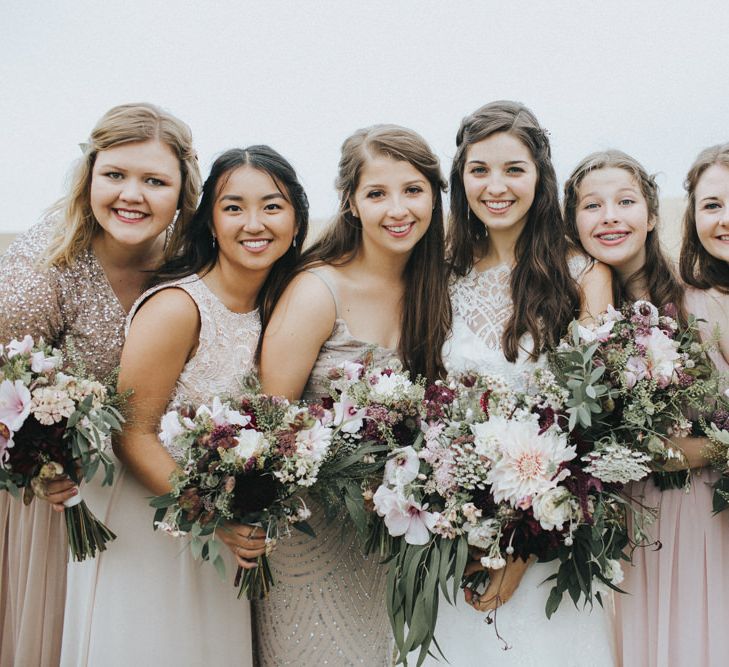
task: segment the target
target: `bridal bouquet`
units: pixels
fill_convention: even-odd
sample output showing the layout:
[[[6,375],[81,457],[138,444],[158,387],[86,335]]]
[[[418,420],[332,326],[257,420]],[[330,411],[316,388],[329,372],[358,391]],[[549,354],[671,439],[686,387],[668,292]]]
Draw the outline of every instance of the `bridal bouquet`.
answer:
[[[14,340],[6,345],[0,345],[0,488],[17,495],[22,487],[24,503],[29,504],[35,495],[43,496],[45,482],[65,473],[76,483],[92,478],[101,465],[104,470],[103,484],[111,484],[115,467],[108,453],[111,432],[120,430],[123,419],[119,411],[120,399],[113,390],[96,381],[61,371],[63,359],[60,351],[28,335],[21,341]],[[93,516],[80,494],[65,502],[65,519],[70,550],[73,560],[80,561],[106,549],[106,543],[115,539],[115,535]]]
[[[505,567],[507,557],[527,559],[533,555],[544,561],[561,560],[545,610],[549,617],[558,607],[566,591],[577,605],[580,598],[601,602],[600,585],[614,588],[622,574],[619,563],[630,537],[626,519],[630,506],[618,494],[619,486],[595,464],[604,458],[588,444],[573,438],[566,409],[569,393],[557,385],[550,371],[537,370],[523,391],[513,391],[500,377],[469,374],[428,388],[421,408],[422,440],[394,451],[386,464],[383,481],[373,497],[376,512],[382,517],[391,541],[387,599],[388,610],[401,662],[411,650],[420,649],[419,664],[424,660],[433,641],[440,593],[449,601],[449,581],[455,597],[459,586],[478,587],[489,575],[464,576],[470,548],[482,552],[481,566],[493,570]],[[649,471],[642,456],[630,456],[619,467],[625,481],[642,478]]]
[[[365,551],[379,551],[384,556],[386,549],[386,536],[370,510],[374,488],[381,480],[386,459],[390,452],[421,439],[420,414],[425,389],[422,382],[413,382],[395,358],[382,366],[376,366],[369,356],[360,362],[346,362],[330,370],[329,396],[324,401],[333,409],[335,430],[330,453],[324,465],[316,490],[331,520],[338,513],[343,501],[360,534],[366,540]]]
[[[618,311],[612,308],[594,325],[585,327],[573,321],[570,336],[560,346],[553,357],[553,366],[558,377],[570,391],[567,407],[570,429],[580,428],[607,461],[638,452],[649,458],[653,469],[661,470],[671,459],[683,459],[682,451],[671,443],[671,438],[691,434],[692,424],[685,415],[693,411],[699,412],[708,398],[717,391],[707,351],[710,344],[701,344],[695,318],[691,317],[687,326],[682,327],[674,317],[671,306],[662,314],[648,301],[638,301]]]
[[[320,467],[330,448],[332,413],[319,405],[302,406],[290,403],[282,398],[253,392],[235,400],[225,401],[215,396],[210,407],[203,405],[170,411],[162,418],[160,438],[167,446],[182,452],[183,465],[172,477],[172,492],[151,500],[151,505],[156,508],[155,526],[176,537],[190,534],[189,545],[194,557],[212,561],[221,576],[225,577],[225,566],[216,532],[228,521],[260,525],[265,529],[267,544],[273,547],[278,536],[291,525],[311,535],[311,529],[306,522],[310,514],[299,494],[316,483]],[[248,599],[262,599],[267,595],[274,583],[267,556],[259,557],[257,568],[244,571],[238,567],[235,583],[239,588],[238,597],[246,595]]]

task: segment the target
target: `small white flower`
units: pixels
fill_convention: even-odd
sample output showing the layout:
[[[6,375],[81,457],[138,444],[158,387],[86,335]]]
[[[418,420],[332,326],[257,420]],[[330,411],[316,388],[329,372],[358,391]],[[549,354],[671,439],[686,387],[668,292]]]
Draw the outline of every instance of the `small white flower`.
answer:
[[[169,411],[162,418],[160,428],[159,437],[162,443],[168,448],[172,446],[176,438],[184,433],[188,430],[193,430],[195,427],[194,423],[187,417],[182,417],[177,411]]]
[[[396,450],[386,463],[384,474],[384,482],[395,486],[403,486],[415,480],[418,475],[420,464],[420,460],[418,454],[413,447],[409,446],[401,449]]]
[[[33,339],[30,335],[26,335],[21,341],[13,340],[7,345],[6,349],[7,355],[9,359],[21,354],[26,354],[32,351],[34,343]]]
[[[534,497],[532,503],[532,507],[535,519],[539,520],[541,527],[545,530],[562,530],[564,523],[568,522],[572,514],[571,497],[569,490],[563,487],[556,487]]]
[[[254,456],[258,456],[267,450],[270,445],[262,433],[252,429],[243,429],[235,439],[238,444],[233,450],[236,456],[243,460],[247,460]]]
[[[297,453],[306,455],[316,462],[321,461],[328,452],[331,443],[332,433],[331,429],[323,426],[318,421],[309,429],[303,430],[298,432],[296,437],[297,447]]]

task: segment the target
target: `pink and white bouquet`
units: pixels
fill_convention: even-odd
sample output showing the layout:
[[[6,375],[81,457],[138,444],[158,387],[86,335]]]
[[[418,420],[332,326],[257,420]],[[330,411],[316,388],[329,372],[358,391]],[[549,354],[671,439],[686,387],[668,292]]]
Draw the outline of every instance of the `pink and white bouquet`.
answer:
[[[672,438],[689,435],[693,425],[686,415],[698,412],[717,388],[707,350],[711,345],[701,343],[695,318],[690,317],[687,325],[681,325],[675,317],[675,309],[669,306],[662,315],[654,305],[646,301],[636,301],[619,311],[612,308],[594,325],[585,326],[573,321],[570,333],[553,356],[552,365],[559,379],[570,391],[567,407],[571,429],[578,429],[593,443],[606,461],[594,462],[603,469],[615,458],[627,457],[629,452],[644,454],[654,470],[660,470],[673,459],[683,459],[683,454]]]
[[[112,387],[70,372],[63,372],[64,361],[60,350],[53,348],[40,339],[36,342],[28,334],[22,341],[14,340],[6,345],[0,345],[0,488],[17,495],[22,487],[24,503],[29,504],[35,495],[44,496],[44,482],[65,474],[77,483],[92,478],[101,465],[104,470],[103,484],[112,484],[114,467],[109,451],[111,432],[120,430],[123,419],[119,411],[121,400]],[[106,549],[106,543],[115,539],[115,535],[91,513],[80,493],[66,502],[65,516],[69,547],[73,559],[79,561],[89,558]]]
[[[565,407],[570,394],[558,385],[550,370],[538,370],[527,381],[525,391],[514,391],[500,377],[469,374],[427,388],[420,418],[423,438],[393,452],[386,464],[382,483],[374,495],[374,505],[390,536],[388,591],[388,610],[401,661],[411,650],[420,649],[419,663],[423,661],[434,638],[440,592],[449,600],[449,586],[454,597],[461,586],[476,588],[487,581],[488,571],[464,578],[470,550],[479,550],[483,567],[495,571],[505,566],[507,557],[561,561],[545,611],[551,617],[567,591],[575,602],[601,600],[600,587],[615,587],[621,572],[619,562],[630,539],[626,517],[630,507],[619,495],[619,485],[593,471],[592,445],[573,439]],[[622,470],[632,479],[644,477],[648,470],[641,458],[631,457]]]
[[[189,536],[189,545],[195,558],[210,560],[221,575],[225,577],[225,565],[221,551],[222,543],[215,535],[229,522],[259,525],[265,529],[267,542],[272,548],[278,538],[292,526],[312,535],[311,527],[305,522],[311,514],[300,494],[315,484],[321,466],[331,447],[333,413],[319,405],[297,405],[279,397],[253,393],[234,400],[214,398],[211,405],[186,406],[163,415],[160,438],[170,448],[181,454],[181,468],[173,474],[171,493],[153,499],[150,504],[156,508],[155,526],[176,537]],[[239,588],[239,597],[245,594],[250,599],[263,599],[275,584],[266,555],[259,558],[258,567],[252,570],[238,568],[235,583]]]
[[[370,512],[374,488],[380,483],[388,453],[421,439],[420,416],[425,389],[423,382],[411,380],[397,359],[393,359],[379,367],[368,357],[359,362],[346,362],[332,369],[329,374],[330,381],[329,396],[325,397],[325,402],[333,410],[335,431],[330,455],[323,468],[320,482],[315,490],[322,500],[330,519],[337,515],[344,503],[360,534],[368,541],[365,549],[369,551],[384,548],[382,531],[374,530],[381,525]]]

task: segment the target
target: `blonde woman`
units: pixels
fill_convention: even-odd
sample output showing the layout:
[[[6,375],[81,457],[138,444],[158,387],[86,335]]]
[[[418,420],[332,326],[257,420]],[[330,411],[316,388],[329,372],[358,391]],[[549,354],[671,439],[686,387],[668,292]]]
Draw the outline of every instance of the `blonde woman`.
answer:
[[[178,229],[184,228],[194,213],[200,180],[190,129],[174,116],[150,104],[127,104],[112,108],[98,122],[75,170],[68,194],[52,210],[52,214],[14,242],[0,261],[0,342],[29,335],[43,338],[76,359],[98,378],[104,378],[119,364],[126,313],[142,291],[151,270],[161,264],[167,243],[170,252],[175,240],[168,237],[175,217]],[[67,549],[61,502],[80,492],[68,479],[47,485],[49,504],[36,501],[27,506],[3,493],[0,498],[0,664],[55,666],[60,658],[66,575]]]

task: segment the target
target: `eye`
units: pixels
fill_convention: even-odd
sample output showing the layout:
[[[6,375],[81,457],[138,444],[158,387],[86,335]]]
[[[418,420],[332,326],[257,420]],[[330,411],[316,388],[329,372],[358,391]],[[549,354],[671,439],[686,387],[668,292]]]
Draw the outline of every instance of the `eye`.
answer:
[[[627,206],[631,205],[635,203],[635,200],[633,200],[629,198],[625,198],[618,201],[619,205],[623,206]]]
[[[425,190],[420,186],[414,185],[410,186],[406,189],[406,193],[416,195],[421,193]]]
[[[226,206],[222,209],[226,212],[238,212],[242,210],[238,205],[234,204],[230,204]]]
[[[105,176],[109,178],[111,180],[120,180],[124,177],[122,176],[124,175],[119,172],[112,171],[105,173]]]
[[[470,168],[469,173],[475,175],[483,175],[487,173],[487,170],[485,166],[479,165],[475,165]]]
[[[146,179],[147,183],[153,186],[158,187],[166,185],[166,183],[162,180],[158,178],[152,177],[150,177]]]
[[[275,212],[279,210],[283,210],[283,208],[280,204],[274,203],[269,203],[264,207],[264,211]]]
[[[525,172],[525,171],[522,167],[516,166],[509,166],[511,167],[507,168],[507,173],[512,174],[520,174]]]
[[[716,210],[722,207],[721,206],[718,202],[709,202],[705,204],[703,208],[706,210]]]
[[[587,203],[584,207],[585,210],[595,210],[599,208],[598,204],[594,202],[589,202],[591,203]]]
[[[381,190],[373,190],[369,192],[368,192],[366,196],[367,198],[374,199],[378,199],[383,197],[385,193]]]

